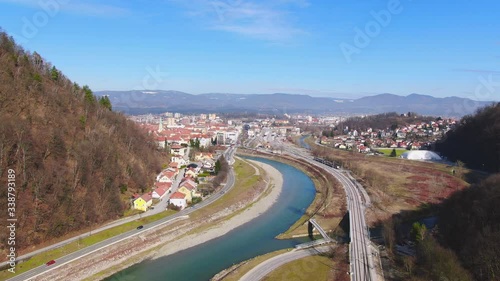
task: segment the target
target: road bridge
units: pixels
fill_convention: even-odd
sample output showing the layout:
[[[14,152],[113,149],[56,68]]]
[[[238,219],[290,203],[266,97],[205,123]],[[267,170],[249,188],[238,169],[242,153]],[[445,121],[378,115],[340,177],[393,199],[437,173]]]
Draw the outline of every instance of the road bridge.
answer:
[[[316,220],[311,218],[310,220],[309,218],[309,225],[310,223],[313,227],[313,229],[315,228],[321,235],[326,241],[328,241],[332,240],[326,232],[317,222]]]

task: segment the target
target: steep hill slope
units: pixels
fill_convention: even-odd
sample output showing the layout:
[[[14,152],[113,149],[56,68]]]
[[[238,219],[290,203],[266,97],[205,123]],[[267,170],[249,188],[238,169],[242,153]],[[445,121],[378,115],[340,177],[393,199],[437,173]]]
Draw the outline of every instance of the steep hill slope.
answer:
[[[151,185],[155,174],[161,167],[161,154],[156,150],[154,142],[133,123],[120,114],[111,111],[111,106],[108,99],[97,99],[88,87],[81,87],[73,83],[36,53],[31,54],[15,44],[13,40],[0,30],[0,182],[1,186],[0,205],[7,206],[7,181],[9,168],[15,171],[15,215],[17,219],[16,242],[18,251],[87,226],[120,217],[128,207],[128,198],[132,192],[144,190]],[[0,212],[1,221],[7,222],[7,210]],[[7,241],[7,231],[1,231],[0,240]],[[6,245],[1,243],[3,252]]]
[[[492,172],[500,172],[500,103],[485,107],[477,111],[476,115],[468,115],[462,118],[459,125],[453,130],[447,133],[442,142],[436,144],[436,149],[453,161],[460,160],[472,168],[486,170]]]
[[[445,245],[454,250],[464,266],[473,273],[477,280],[497,280],[500,275],[500,212],[498,212],[500,203],[500,174],[495,174],[480,183],[462,191],[454,194],[443,204],[440,214],[440,219],[441,223],[439,225],[441,237]]]
[[[393,129],[398,127],[405,126],[419,122],[428,122],[436,119],[436,118],[427,116],[423,116],[413,113],[406,115],[401,116],[400,114],[394,112],[382,113],[384,114],[371,115],[364,117],[353,117],[349,118],[342,122],[342,126],[347,128],[354,129],[364,131],[369,128],[386,130],[387,129]]]

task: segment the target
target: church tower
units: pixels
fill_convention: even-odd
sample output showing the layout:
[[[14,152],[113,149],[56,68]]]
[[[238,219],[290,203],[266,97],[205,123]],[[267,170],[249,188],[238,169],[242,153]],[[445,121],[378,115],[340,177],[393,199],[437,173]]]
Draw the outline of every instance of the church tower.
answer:
[[[158,132],[162,132],[163,130],[163,124],[162,119],[160,116],[159,129],[158,127]]]

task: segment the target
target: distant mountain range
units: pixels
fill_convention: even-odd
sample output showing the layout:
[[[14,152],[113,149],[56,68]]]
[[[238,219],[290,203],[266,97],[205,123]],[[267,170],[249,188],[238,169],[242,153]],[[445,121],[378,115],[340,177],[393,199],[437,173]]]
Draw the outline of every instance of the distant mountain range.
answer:
[[[177,91],[150,90],[144,91],[101,91],[94,93],[98,96],[108,95],[113,105],[113,109],[129,114],[159,113],[167,111],[185,113],[206,113],[210,112],[229,113],[241,112],[254,113],[272,113],[276,114],[291,113],[320,114],[374,114],[386,112],[395,112],[402,113],[410,111],[425,115],[453,117],[460,117],[464,115],[474,113],[476,109],[492,103],[493,102],[475,101],[470,99],[457,97],[436,98],[428,95],[412,94],[405,96],[401,96],[390,94],[382,94],[354,99],[342,99],[326,97],[313,97],[306,95],[278,93],[272,94],[230,94],[214,93],[194,95]]]

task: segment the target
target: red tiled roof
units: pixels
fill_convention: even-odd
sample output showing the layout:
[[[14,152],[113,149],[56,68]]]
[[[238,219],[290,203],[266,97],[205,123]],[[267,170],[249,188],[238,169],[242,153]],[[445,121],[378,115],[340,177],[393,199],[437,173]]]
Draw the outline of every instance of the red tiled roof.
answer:
[[[175,173],[176,172],[168,170],[163,172],[162,171],[162,176],[165,176],[169,178],[169,179],[173,179],[171,178],[174,177]]]
[[[146,193],[142,195],[141,198],[147,202],[151,200],[152,198],[152,194],[150,193]]]
[[[168,189],[172,186],[172,182],[156,182],[155,185],[158,188]]]
[[[171,199],[184,199],[186,195],[180,192],[176,192],[172,194],[170,198]]]
[[[187,189],[191,191],[191,190],[195,189],[195,186],[188,182],[184,182],[180,184],[181,189],[182,187],[186,187]]]
[[[166,192],[166,190],[162,188],[157,188],[155,191],[159,196],[163,196]]]

